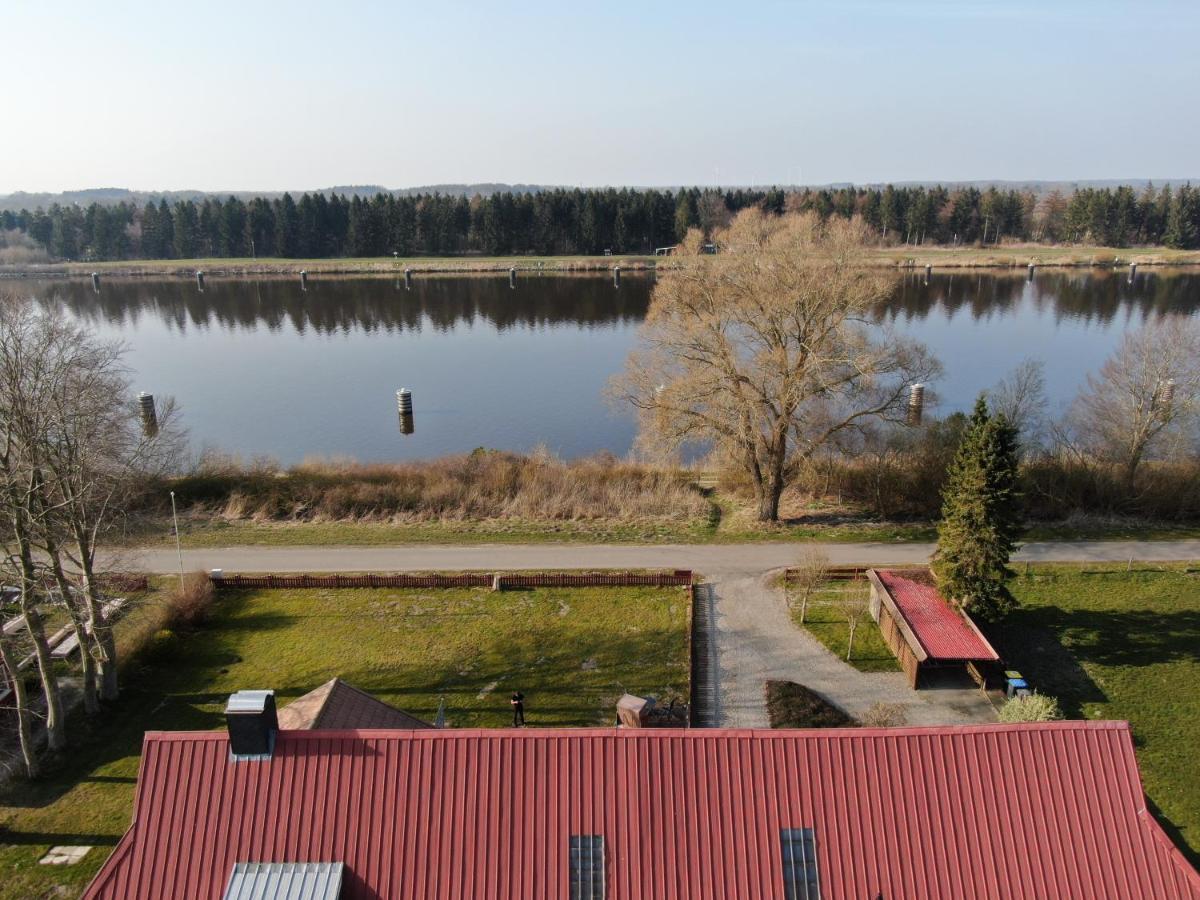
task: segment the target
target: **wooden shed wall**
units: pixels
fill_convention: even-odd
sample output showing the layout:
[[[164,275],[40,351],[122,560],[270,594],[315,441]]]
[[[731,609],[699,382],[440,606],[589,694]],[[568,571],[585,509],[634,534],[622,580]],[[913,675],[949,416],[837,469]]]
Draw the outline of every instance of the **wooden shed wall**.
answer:
[[[905,640],[888,609],[881,601],[878,595],[878,590],[873,583],[871,590],[870,612],[879,626],[885,642],[896,657],[912,688],[917,688],[920,663]]]

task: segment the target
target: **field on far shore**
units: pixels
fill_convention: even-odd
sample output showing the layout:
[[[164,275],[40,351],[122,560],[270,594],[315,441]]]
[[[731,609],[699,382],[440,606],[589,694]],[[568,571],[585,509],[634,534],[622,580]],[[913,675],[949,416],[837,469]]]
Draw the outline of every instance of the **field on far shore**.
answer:
[[[686,700],[688,693],[687,593],[681,588],[603,588],[492,591],[485,589],[381,589],[232,591],[220,594],[210,622],[194,632],[161,631],[143,651],[124,665],[122,696],[101,724],[87,725],[74,715],[71,756],[35,786],[18,781],[0,793],[0,899],[76,896],[106,858],[129,823],[143,734],[147,730],[204,730],[222,727],[224,702],[231,692],[244,688],[275,688],[281,705],[337,676],[416,716],[432,721],[443,698],[450,727],[499,727],[511,724],[509,693],[519,688],[525,695],[529,727],[605,725],[614,721],[616,700],[624,691]],[[51,845],[82,844],[94,847],[79,865],[43,867],[37,863]]]
[[[418,274],[435,273],[507,272],[514,265],[518,270],[564,273],[605,271],[617,265],[630,271],[669,265],[670,257],[638,254],[552,256],[437,256],[297,259],[267,257],[69,262],[0,266],[0,277],[87,276],[93,272],[111,276],[193,276],[198,269],[213,277],[297,275],[302,270],[312,275],[397,275],[407,268]],[[1017,244],[981,247],[896,246],[873,249],[870,258],[874,265],[912,268],[935,267],[968,268],[1025,268],[1031,261],[1040,266],[1076,267],[1126,265],[1133,261],[1143,266],[1200,264],[1200,251],[1175,250],[1163,247],[1120,248],[1078,245]]]

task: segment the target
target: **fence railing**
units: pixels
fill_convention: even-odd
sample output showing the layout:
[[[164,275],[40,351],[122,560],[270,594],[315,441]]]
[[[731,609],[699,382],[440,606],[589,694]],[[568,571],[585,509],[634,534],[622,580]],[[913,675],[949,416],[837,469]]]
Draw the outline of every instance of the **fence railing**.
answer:
[[[587,587],[610,586],[686,587],[692,585],[692,571],[678,570],[673,572],[644,573],[630,572],[556,573],[370,574],[330,574],[248,575],[213,573],[210,577],[215,586],[222,589],[390,588],[443,588],[490,587],[496,590],[549,587]]]

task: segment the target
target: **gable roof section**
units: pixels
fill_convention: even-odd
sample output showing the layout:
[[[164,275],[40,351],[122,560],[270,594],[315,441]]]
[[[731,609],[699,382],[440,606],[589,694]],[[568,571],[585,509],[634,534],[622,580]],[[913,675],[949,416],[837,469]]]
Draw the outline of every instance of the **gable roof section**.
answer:
[[[783,896],[782,830],[812,828],[822,898],[1063,897],[1200,898],[1200,879],[1147,812],[1127,724],[1079,721],[1018,725],[806,731],[660,730],[444,730],[281,733],[270,762],[232,763],[222,733],[147,733],[132,826],[84,896],[136,900],[174,896],[218,899],[235,862],[344,862],[343,898],[548,899],[569,896],[569,844],[572,835],[603,835],[605,880],[612,897],[673,900]]]
[[[886,591],[897,611],[927,656],[934,660],[956,661],[977,660],[998,661],[1000,656],[969,619],[941,596],[927,571],[872,570],[878,581]]]
[[[426,729],[434,726],[385,703],[338,678],[334,678],[307,694],[303,695],[277,712],[280,730],[417,729]]]

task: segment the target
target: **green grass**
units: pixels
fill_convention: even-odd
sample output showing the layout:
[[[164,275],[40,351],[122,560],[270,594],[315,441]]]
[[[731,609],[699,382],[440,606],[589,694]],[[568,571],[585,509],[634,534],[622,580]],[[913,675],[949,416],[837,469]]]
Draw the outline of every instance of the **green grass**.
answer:
[[[1124,566],[1035,566],[1028,577],[1015,578],[1011,588],[1023,604],[1000,629],[993,629],[998,648],[1009,664],[1020,670],[1039,691],[1058,697],[1067,717],[1125,719],[1131,723],[1144,785],[1154,810],[1194,863],[1200,860],[1200,779],[1196,753],[1200,743],[1200,577],[1177,567],[1127,572]]]
[[[807,607],[805,621],[801,623],[801,605],[794,589],[788,589],[793,621],[811,634],[836,656],[845,661],[849,639],[849,626],[836,604],[839,597],[852,591],[866,595],[869,589],[867,581],[855,581],[828,581],[811,595]],[[849,665],[863,672],[885,672],[900,671],[899,664],[885,642],[878,626],[868,614],[858,624],[855,631],[853,648]]]
[[[568,588],[494,593],[484,589],[248,591],[221,595],[211,624],[187,636],[164,631],[126,670],[123,695],[104,722],[89,728],[78,719],[71,756],[37,785],[17,784],[0,798],[0,896],[15,898],[73,895],[93,875],[129,823],[143,731],[217,728],[227,694],[242,687],[274,687],[282,705],[336,675],[417,716],[432,719],[443,696],[451,726],[501,727],[510,723],[509,693],[518,687],[525,695],[530,727],[601,725],[614,720],[616,700],[623,691],[687,699],[687,597],[681,589],[625,588]],[[60,843],[97,845],[80,865],[44,868],[36,863],[49,846]]]
[[[12,267],[36,273],[50,271],[82,276],[95,272],[113,275],[143,275],[192,274],[198,269],[216,277],[244,274],[298,274],[302,269],[311,275],[332,274],[392,274],[410,268],[419,273],[505,272],[514,265],[520,270],[537,269],[550,272],[599,271],[620,264],[628,268],[643,268],[654,263],[654,255],[625,254],[609,256],[580,254],[564,256],[441,256],[294,259],[274,257],[244,258],[213,258],[74,262]]]
[[[293,259],[271,257],[249,258],[211,258],[58,263],[12,266],[12,271],[57,272],[84,276],[93,271],[110,274],[160,275],[178,273],[190,275],[198,268],[214,275],[261,274],[294,274],[303,269],[311,274],[358,274],[389,272],[410,267],[416,271],[439,272],[505,271],[511,266],[563,272],[606,269],[619,263],[628,267],[643,267],[666,262],[666,258],[640,254],[608,256],[583,254],[566,256],[447,256]],[[1029,244],[1016,246],[986,247],[919,247],[901,246],[873,250],[868,264],[881,266],[926,265],[961,267],[1025,267],[1031,260],[1042,266],[1087,266],[1095,261],[1110,265],[1115,257],[1123,265],[1133,260],[1142,265],[1183,265],[1200,263],[1200,253],[1163,248],[1120,248],[1085,246],[1056,246]]]

